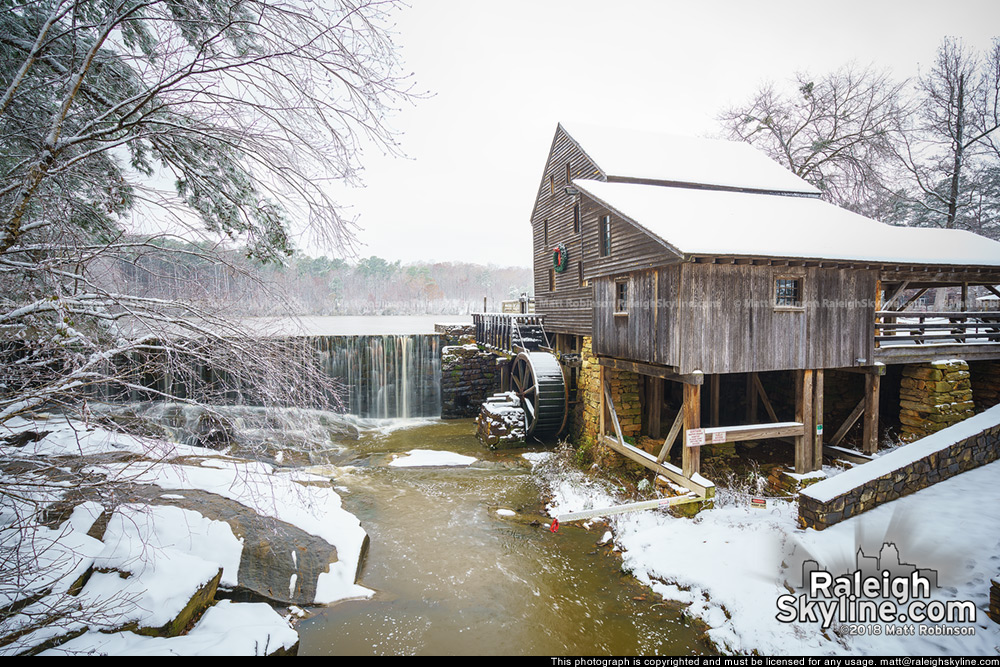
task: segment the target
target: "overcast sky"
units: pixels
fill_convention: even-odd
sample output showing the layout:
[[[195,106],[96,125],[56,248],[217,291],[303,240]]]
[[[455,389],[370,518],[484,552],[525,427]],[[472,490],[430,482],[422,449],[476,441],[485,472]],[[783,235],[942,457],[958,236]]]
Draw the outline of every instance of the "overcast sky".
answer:
[[[721,109],[747,99],[763,80],[782,82],[799,70],[820,74],[852,61],[890,70],[898,78],[912,77],[930,65],[943,36],[959,36],[970,46],[983,50],[1000,31],[1000,1],[912,1],[758,2],[508,0],[498,3],[464,0],[417,0],[397,14],[396,39],[406,70],[414,73],[415,88],[434,95],[402,109],[389,122],[400,131],[405,158],[388,158],[375,151],[365,154],[365,189],[345,192],[340,199],[359,217],[359,256],[375,255],[405,262],[444,260],[531,266],[529,215],[557,121],[568,120],[611,126],[650,128],[676,134],[711,136],[719,132],[715,117]]]

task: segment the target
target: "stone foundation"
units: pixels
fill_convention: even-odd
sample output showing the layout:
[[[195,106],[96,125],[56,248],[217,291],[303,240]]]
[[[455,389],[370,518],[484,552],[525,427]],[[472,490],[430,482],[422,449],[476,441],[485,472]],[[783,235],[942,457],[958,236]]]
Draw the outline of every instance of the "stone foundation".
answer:
[[[439,336],[442,347],[451,346],[466,345],[475,343],[475,325],[471,324],[434,324],[434,330]]]
[[[525,414],[515,393],[509,392],[505,394],[495,394],[482,404],[477,420],[477,436],[484,445],[492,449],[502,449],[523,446],[525,438]]]
[[[976,413],[980,413],[991,407],[1000,404],[1000,362],[996,361],[969,362],[970,379]]]
[[[600,365],[592,350],[592,339],[584,336],[581,351],[581,365],[576,396],[581,408],[571,424],[570,436],[580,450],[589,451],[593,448],[593,459],[603,467],[615,468],[625,462],[625,457],[605,447],[596,447],[599,428],[602,388],[600,382]],[[640,435],[642,428],[642,407],[640,397],[641,377],[636,373],[605,368],[605,374],[624,438],[634,438]],[[609,433],[613,431],[613,426],[608,420],[604,426]]]
[[[442,349],[441,366],[441,418],[448,419],[476,417],[479,413],[481,404],[490,396],[500,390],[500,373],[496,363],[497,357],[489,352],[481,350],[474,343],[460,346],[449,346]]]
[[[974,415],[974,408],[968,363],[960,360],[952,360],[903,366],[900,388],[900,418],[903,442],[911,442],[943,429]]]
[[[955,436],[949,436],[949,431],[942,431],[888,453],[873,461],[844,472],[825,483],[821,483],[802,491],[799,498],[799,520],[802,525],[819,530],[878,506],[932,485],[968,470],[1000,460],[1000,406],[971,419],[958,429]]]
[[[796,474],[792,468],[781,465],[777,465],[772,468],[767,478],[767,488],[771,494],[781,496],[793,496],[798,494],[802,489],[826,479],[826,475],[821,471],[803,474]]]

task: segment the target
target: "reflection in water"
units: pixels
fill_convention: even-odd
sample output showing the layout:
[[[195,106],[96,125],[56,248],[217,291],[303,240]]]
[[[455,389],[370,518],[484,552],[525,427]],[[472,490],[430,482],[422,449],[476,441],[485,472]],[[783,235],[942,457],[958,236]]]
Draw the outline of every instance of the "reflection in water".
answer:
[[[420,424],[416,428],[364,432],[348,445],[354,465],[326,468],[344,497],[345,507],[358,516],[372,541],[360,582],[378,592],[372,600],[352,601],[319,610],[300,626],[302,654],[378,655],[409,654],[687,654],[709,650],[695,630],[684,625],[677,607],[661,603],[620,571],[620,563],[607,547],[596,544],[604,530],[592,532],[571,525],[554,534],[518,518],[540,514],[541,481],[517,453],[494,454],[479,446],[469,420]],[[462,468],[390,468],[385,465],[391,455],[417,448],[446,450],[479,458],[478,463]],[[496,508],[516,509],[518,517],[503,517]]]

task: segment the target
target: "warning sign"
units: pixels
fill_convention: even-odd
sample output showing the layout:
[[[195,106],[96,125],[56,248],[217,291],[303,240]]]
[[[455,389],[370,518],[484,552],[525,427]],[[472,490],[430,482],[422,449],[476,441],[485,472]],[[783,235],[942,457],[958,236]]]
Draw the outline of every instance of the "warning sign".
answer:
[[[715,431],[711,433],[711,442],[714,444],[726,443],[726,431]]]
[[[705,445],[705,430],[701,428],[695,429],[687,429],[685,433],[685,444],[689,447],[699,447]]]

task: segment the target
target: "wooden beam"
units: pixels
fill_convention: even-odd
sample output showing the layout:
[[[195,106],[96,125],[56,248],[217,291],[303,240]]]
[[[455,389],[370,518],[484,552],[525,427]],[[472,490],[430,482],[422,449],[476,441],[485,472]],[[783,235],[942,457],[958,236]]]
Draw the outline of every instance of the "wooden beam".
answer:
[[[830,446],[837,446],[853,426],[864,411],[866,401],[863,396],[857,405],[833,436],[830,441]]]
[[[774,439],[802,436],[804,432],[804,425],[799,422],[780,422],[782,423],[710,427],[704,429],[706,441],[706,445],[712,444],[713,436],[724,435],[722,442],[736,442],[749,440]]]
[[[824,372],[822,368],[815,371],[814,380],[813,415],[813,470],[820,470],[822,466],[823,444],[824,437],[823,433],[824,417]]]
[[[844,372],[862,374],[868,374],[885,375],[886,369],[885,364],[876,364],[872,366],[866,366],[848,367],[833,369],[840,372]]]
[[[681,470],[669,463],[659,463],[649,454],[624,442],[620,442],[609,436],[603,436],[603,443],[615,451],[678,484],[693,491],[706,499],[714,497],[715,493],[715,484],[696,473],[696,476],[686,476]]]
[[[892,310],[892,305],[896,298],[900,296],[909,284],[909,280],[903,280],[881,307],[880,310]]]
[[[700,414],[701,410],[700,399],[701,385],[683,384],[683,404],[682,408],[683,418],[683,427],[685,431],[685,439],[682,451],[682,473],[687,479],[700,472],[700,448],[687,446],[687,430],[700,428]]]
[[[661,450],[656,460],[657,463],[662,463],[666,460],[673,445],[683,425],[683,410],[679,410],[676,416]]]
[[[921,289],[912,296],[905,302],[900,305],[897,309],[897,311],[904,311],[907,306],[921,297],[925,293],[931,288],[925,288]]]
[[[609,406],[610,414],[615,432],[616,436],[620,442],[624,442],[624,440],[613,402],[608,385],[604,385],[603,387],[607,405]]]
[[[603,367],[632,372],[688,384],[701,385],[704,381],[704,375],[699,370],[689,374],[681,374],[673,367],[641,363],[609,357],[598,357],[598,363]]]
[[[795,454],[795,469],[797,474],[805,474],[813,471],[814,462],[812,425],[813,417],[813,400],[814,396],[813,383],[813,370],[807,369],[796,372],[795,391],[796,421],[801,422],[804,427],[802,435],[796,437]]]
[[[661,378],[651,377],[647,382],[649,391],[647,396],[646,407],[648,414],[648,436],[655,438],[659,438],[661,429],[661,414],[663,398],[663,381]]]
[[[865,402],[863,428],[863,436],[862,451],[869,455],[877,453],[879,442],[879,403],[880,375],[868,375],[865,379]]]
[[[779,422],[778,418],[768,398],[757,373],[752,373],[753,380],[759,396],[763,404],[768,415],[773,422]]]
[[[719,374],[712,374],[710,377],[710,425],[714,427],[720,425],[719,412],[720,384],[720,378]]]
[[[847,460],[853,463],[862,464],[872,461],[873,457],[848,449],[828,445],[823,447],[823,455],[830,458],[838,458]]]

